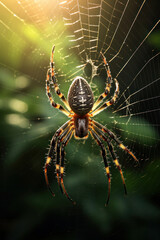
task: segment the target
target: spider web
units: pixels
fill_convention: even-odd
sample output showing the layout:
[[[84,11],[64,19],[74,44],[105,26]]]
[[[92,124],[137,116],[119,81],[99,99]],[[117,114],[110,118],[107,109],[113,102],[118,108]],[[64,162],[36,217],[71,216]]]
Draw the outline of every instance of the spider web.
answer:
[[[43,110],[37,113],[38,118],[34,119],[29,115],[23,115],[23,118],[19,120],[23,127],[22,135],[27,135],[29,127],[30,138],[37,141],[35,149],[39,138],[53,133],[53,126],[58,128],[56,121],[57,115],[61,124],[66,120],[60,114],[47,107],[48,103],[44,91],[44,81],[49,62],[49,56],[53,43],[56,45],[55,60],[56,73],[62,90],[67,96],[67,91],[70,83],[77,75],[84,76],[90,84],[96,98],[104,91],[106,75],[101,55],[101,51],[105,56],[109,64],[113,77],[118,79],[120,86],[120,95],[115,105],[111,108],[98,115],[96,119],[117,134],[123,142],[126,145],[133,151],[139,160],[148,160],[151,165],[156,156],[159,140],[159,127],[160,107],[159,103],[160,65],[160,54],[154,45],[149,44],[149,40],[154,32],[159,28],[159,19],[155,13],[156,7],[156,1],[106,0],[86,0],[48,1],[36,1],[26,0],[24,1],[0,1],[0,6],[2,13],[0,23],[0,29],[2,42],[1,49],[3,53],[3,45],[8,44],[8,51],[4,57],[0,56],[0,63],[3,69],[10,69],[18,85],[20,80],[22,80],[21,75],[25,76],[23,80],[26,84],[37,85],[38,89],[36,95],[30,91],[27,92],[22,86],[15,90],[13,86],[10,87],[14,93],[20,93],[24,100],[27,95],[35,105],[44,105]],[[15,62],[11,61],[15,54],[18,59],[20,54],[19,45],[23,48],[22,56],[23,62],[17,66]],[[69,151],[73,158],[78,153],[81,143],[73,140],[74,144],[74,151]],[[42,122],[48,119],[46,128],[42,124],[36,133],[34,121]],[[114,83],[112,83],[111,96],[115,89]],[[6,119],[8,124],[12,124],[8,115]],[[89,156],[86,161],[86,164],[92,160]],[[131,157],[123,155],[126,161]],[[133,162],[129,161],[130,166],[134,166]],[[93,143],[92,150],[96,144]],[[6,85],[6,89],[11,86]],[[35,40],[39,37],[39,41]],[[23,141],[27,141],[25,137]]]
[[[71,48],[79,58],[80,64],[78,67],[79,71],[75,70],[67,79],[73,79],[77,74],[81,75],[83,72],[85,78],[87,77],[94,91],[95,96],[99,96],[99,91],[97,91],[97,82],[104,81],[106,77],[102,61],[101,52],[105,55],[110,66],[113,77],[117,78],[120,84],[120,95],[113,112],[116,116],[110,116],[110,121],[114,124],[114,128],[124,133],[126,139],[130,140],[132,149],[137,140],[141,141],[143,148],[153,146],[159,137],[157,128],[159,127],[158,119],[159,113],[159,94],[156,90],[159,84],[160,77],[159,66],[159,53],[154,49],[149,47],[147,41],[150,35],[158,26],[160,21],[152,16],[152,22],[143,19],[144,15],[143,10],[147,12],[150,5],[149,1],[106,1],[102,0],[96,1],[93,0],[79,1],[62,1],[61,5],[64,10],[63,18],[65,24],[73,34],[69,36],[69,41],[75,44]],[[141,155],[141,158],[146,159],[147,157]],[[147,30],[143,28],[147,24]],[[152,130],[153,135],[149,136]],[[146,151],[141,149],[141,153]],[[112,83],[112,91],[114,87]],[[146,133],[144,130],[146,127]]]
[[[159,68],[160,58],[159,52],[149,46],[148,41],[149,36],[159,26],[159,19],[152,17],[150,11],[150,3],[146,1],[113,1],[101,0],[97,1],[91,0],[82,1],[81,0],[63,2],[62,6],[64,10],[63,18],[65,24],[69,29],[72,34],[69,37],[69,41],[74,44],[71,48],[78,58],[80,63],[70,75],[65,77],[69,80],[78,75],[84,73],[84,77],[89,81],[96,97],[104,90],[98,91],[100,86],[104,85],[106,77],[104,73],[104,68],[102,62],[101,52],[104,54],[109,64],[113,77],[118,79],[120,86],[120,94],[116,104],[111,111],[109,110],[101,116],[97,116],[97,120],[105,125],[119,136],[123,137],[124,143],[128,144],[129,148],[132,149],[140,161],[145,161],[149,160],[152,164],[152,157],[159,141],[159,112],[160,108],[159,101],[159,91],[155,90],[159,88],[160,74]],[[124,158],[120,154],[120,160],[122,165],[126,165],[126,154],[125,157],[125,164],[122,159]],[[145,16],[146,13],[153,19],[150,22]],[[129,160],[129,166],[134,167],[134,163]],[[112,94],[115,89],[112,82]],[[147,174],[142,173],[141,178]],[[147,30],[143,27],[147,25]],[[108,120],[104,117],[108,115]],[[133,185],[135,180],[133,179]]]

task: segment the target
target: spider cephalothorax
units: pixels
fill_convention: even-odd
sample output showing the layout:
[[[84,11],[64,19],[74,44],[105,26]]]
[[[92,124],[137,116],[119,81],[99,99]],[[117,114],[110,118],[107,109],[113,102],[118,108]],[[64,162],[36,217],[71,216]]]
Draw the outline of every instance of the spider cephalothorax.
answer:
[[[68,102],[66,99],[62,93],[61,93],[55,78],[54,69],[53,56],[55,47],[53,45],[51,57],[50,68],[47,72],[46,87],[46,92],[50,102],[53,107],[58,109],[71,119],[68,121],[57,130],[52,139],[50,147],[46,161],[44,169],[45,173],[45,177],[47,185],[53,196],[55,196],[51,189],[48,181],[47,170],[49,164],[52,160],[56,160],[56,165],[55,163],[57,180],[61,190],[67,197],[70,200],[75,204],[75,203],[69,196],[65,188],[63,180],[64,170],[64,157],[65,153],[64,151],[65,147],[71,138],[74,132],[75,138],[83,139],[88,137],[89,132],[100,147],[105,167],[106,172],[108,179],[108,195],[107,204],[110,196],[110,183],[111,185],[110,171],[106,154],[106,148],[103,143],[106,142],[108,150],[113,160],[121,175],[125,191],[127,194],[125,182],[121,168],[120,164],[114,151],[113,146],[111,142],[112,140],[117,143],[119,147],[128,153],[137,161],[137,159],[131,151],[126,147],[122,143],[116,136],[116,135],[104,126],[97,122],[91,119],[96,115],[108,107],[114,104],[118,96],[119,90],[119,86],[118,81],[114,78],[115,86],[116,86],[114,94],[111,99],[102,103],[109,93],[111,88],[112,78],[109,66],[106,61],[105,57],[101,52],[103,59],[104,64],[107,74],[106,87],[104,92],[99,97],[95,103],[94,101],[94,97],[90,86],[84,78],[80,77],[76,77],[73,81],[69,89],[68,94]],[[55,103],[50,92],[50,82],[53,84],[55,91],[58,95],[66,107],[66,108],[59,104]]]

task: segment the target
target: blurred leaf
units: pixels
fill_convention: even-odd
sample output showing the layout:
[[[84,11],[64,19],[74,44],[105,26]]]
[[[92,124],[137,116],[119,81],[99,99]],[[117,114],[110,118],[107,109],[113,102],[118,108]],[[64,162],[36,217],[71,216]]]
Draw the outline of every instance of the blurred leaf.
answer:
[[[157,31],[153,32],[150,36],[148,40],[151,45],[159,50],[160,50],[160,31]]]

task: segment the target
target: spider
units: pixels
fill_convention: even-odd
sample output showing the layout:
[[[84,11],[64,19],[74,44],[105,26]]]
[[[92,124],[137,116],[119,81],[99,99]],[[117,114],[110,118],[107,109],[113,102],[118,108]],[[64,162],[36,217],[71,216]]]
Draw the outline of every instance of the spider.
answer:
[[[57,180],[59,186],[61,190],[74,205],[75,203],[69,195],[65,189],[63,177],[64,177],[64,164],[65,148],[74,133],[74,137],[77,139],[87,139],[89,132],[100,147],[105,167],[106,174],[108,178],[108,196],[106,204],[108,204],[110,196],[111,183],[110,168],[109,170],[108,160],[106,156],[106,149],[103,142],[106,142],[108,150],[115,165],[119,170],[124,187],[125,194],[127,194],[126,186],[122,170],[117,157],[116,153],[114,151],[113,146],[111,142],[112,140],[123,150],[129,154],[137,161],[138,161],[134,154],[117,138],[115,134],[104,126],[97,122],[91,119],[96,115],[115,103],[119,93],[119,84],[117,80],[118,79],[114,79],[116,89],[113,96],[112,96],[111,100],[107,100],[103,103],[101,102],[106,98],[110,91],[112,80],[111,72],[109,66],[103,53],[101,53],[106,71],[107,75],[106,86],[104,93],[101,94],[98,99],[94,103],[94,97],[90,86],[87,81],[83,78],[79,76],[76,77],[71,84],[68,93],[68,102],[65,97],[61,92],[57,83],[54,71],[54,65],[53,58],[55,47],[53,45],[50,62],[50,67],[47,72],[46,85],[46,93],[49,99],[51,106],[58,109],[71,119],[65,123],[56,131],[51,140],[49,151],[47,156],[44,168],[45,180],[49,190],[53,196],[55,196],[49,184],[47,172],[48,166],[53,159],[55,161],[55,165]],[[62,101],[66,108],[59,104],[55,103],[50,92],[50,83],[52,83],[54,87],[56,93]]]

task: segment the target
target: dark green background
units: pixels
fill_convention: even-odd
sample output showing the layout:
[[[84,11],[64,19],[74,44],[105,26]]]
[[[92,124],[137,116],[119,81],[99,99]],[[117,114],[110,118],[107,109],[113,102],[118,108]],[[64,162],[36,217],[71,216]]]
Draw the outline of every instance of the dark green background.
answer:
[[[1,3],[0,8],[1,27],[0,46],[0,121],[1,131],[0,135],[1,167],[1,237],[8,240],[31,239],[75,239],[79,240],[88,238],[97,239],[151,239],[158,240],[160,236],[160,195],[159,140],[158,127],[153,129],[153,124],[159,125],[159,112],[146,116],[146,119],[139,119],[131,118],[132,127],[124,126],[122,121],[117,114],[118,125],[114,126],[110,123],[110,111],[101,113],[96,119],[113,130],[136,155],[140,160],[140,166],[136,165],[130,157],[115,147],[124,171],[128,191],[128,195],[124,196],[123,186],[118,171],[111,163],[112,183],[111,196],[109,206],[104,207],[107,196],[107,186],[103,163],[100,154],[99,148],[90,137],[85,141],[78,141],[73,138],[69,143],[66,150],[66,172],[65,183],[68,191],[78,205],[74,206],[60,193],[53,174],[55,170],[52,163],[49,172],[49,178],[56,195],[53,199],[46,187],[44,179],[43,168],[50,140],[55,131],[68,119],[56,110],[51,108],[45,94],[45,79],[54,35],[54,41],[56,45],[65,46],[64,57],[68,52],[68,43],[57,37],[63,32],[63,24],[59,21],[55,24],[54,34],[49,35],[53,23],[46,22],[45,28],[35,24],[36,20],[25,14],[15,1],[2,1],[13,13],[9,12]],[[147,25],[142,27],[147,33],[159,17],[158,1],[148,1],[147,9],[144,13],[145,19],[151,11],[150,19],[146,21]],[[147,41],[147,50],[154,48],[157,52],[160,48],[160,37],[158,27]],[[152,89],[147,87],[147,91],[154,97],[159,94],[159,85],[154,85]],[[60,77],[61,88],[66,95],[70,83],[63,82],[63,77]],[[49,1],[43,13],[45,15],[53,13],[48,9],[56,7]],[[73,65],[64,67],[64,71],[72,70],[76,65],[78,60],[75,56]],[[139,67],[137,62],[133,61],[129,71]],[[152,125],[140,127],[140,123],[144,123],[147,119]],[[153,109],[158,108],[159,102],[151,101]],[[56,59],[57,67],[62,64],[57,52]],[[98,85],[96,81],[96,86],[103,90],[104,85],[101,81]],[[34,7],[33,13],[40,8],[32,1]],[[15,13],[23,19],[25,24],[12,14]],[[153,69],[159,73],[159,62]],[[147,141],[140,135],[150,136]],[[143,109],[137,109],[145,111],[147,107],[144,102]],[[142,56],[148,55],[142,48]],[[143,80],[147,82],[147,71]],[[135,123],[139,123],[138,127],[133,127]],[[11,28],[7,30],[4,23]],[[59,14],[55,10],[55,17]],[[152,75],[152,68],[148,72]],[[132,39],[131,46],[135,45]],[[16,103],[19,109],[15,108]]]

